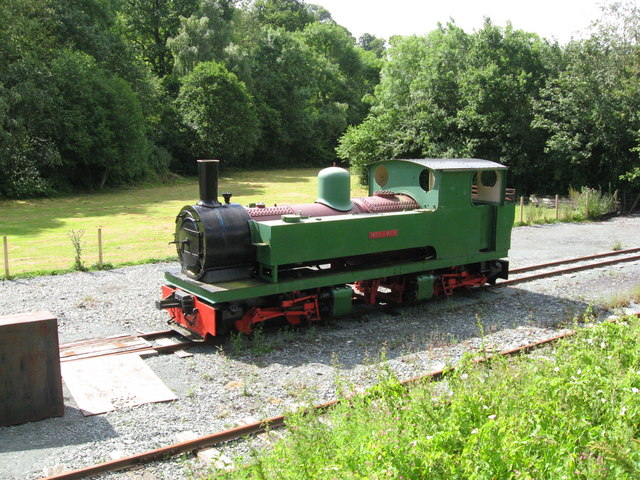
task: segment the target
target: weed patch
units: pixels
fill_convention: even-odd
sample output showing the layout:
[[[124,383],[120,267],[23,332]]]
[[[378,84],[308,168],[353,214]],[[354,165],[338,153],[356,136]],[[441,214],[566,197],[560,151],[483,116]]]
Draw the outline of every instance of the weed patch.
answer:
[[[275,340],[266,335],[260,325],[249,335],[238,332],[232,333],[230,335],[230,342],[231,352],[236,355],[247,352],[257,356],[264,355],[271,352],[275,349]]]
[[[612,311],[627,306],[630,302],[640,303],[640,282],[631,288],[627,291],[623,291],[616,294],[611,297],[606,299],[602,301],[600,306],[604,310]]]
[[[68,233],[69,238],[71,241],[75,254],[73,268],[78,271],[87,271],[87,268],[84,264],[82,258],[82,254],[84,246],[84,242],[82,238],[84,234],[84,231],[80,229],[81,230],[73,230]]]

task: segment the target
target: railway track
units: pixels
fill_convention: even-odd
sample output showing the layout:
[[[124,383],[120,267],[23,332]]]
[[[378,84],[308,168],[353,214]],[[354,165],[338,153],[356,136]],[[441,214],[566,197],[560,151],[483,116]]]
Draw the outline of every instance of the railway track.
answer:
[[[119,459],[48,477],[44,480],[68,480],[85,478],[109,472],[127,469],[157,460],[214,447],[226,442],[250,436],[258,435],[270,430],[284,426],[286,419],[284,415],[262,420],[202,437]],[[640,247],[601,254],[575,258],[514,269],[509,272],[513,275],[519,275],[530,272],[544,270],[564,265],[573,265],[567,267],[515,278],[497,283],[494,287],[501,287],[538,279],[607,266],[625,262],[640,260]],[[496,355],[509,356],[527,353],[576,334],[575,330],[551,338],[513,349],[498,352],[475,360],[479,363],[484,362]],[[107,355],[150,351],[167,352],[187,347],[195,343],[190,341],[167,345],[133,347],[127,351],[102,353]],[[436,380],[445,377],[445,371],[440,370],[400,382],[407,387],[427,379]],[[147,341],[175,334],[172,329],[133,336],[127,338],[140,338]],[[317,405],[309,410],[322,412],[328,410],[337,404],[339,400]],[[96,339],[77,343],[87,345],[102,339]],[[447,372],[454,371],[455,367],[447,370]]]
[[[61,362],[77,360],[92,357],[124,354],[129,353],[169,353],[188,348],[197,343],[186,339],[172,329],[135,335],[122,335],[99,339],[92,339],[64,344],[60,346],[60,353]],[[510,270],[510,274],[518,277],[496,283],[495,287],[502,287],[539,279],[626,262],[640,260],[640,248],[634,248],[563,260],[543,264],[524,267]],[[519,276],[525,273],[539,270],[547,270],[533,275]],[[552,270],[548,269],[563,265],[574,265],[568,267]],[[387,305],[378,309],[382,310],[388,309]],[[168,342],[161,342],[165,339],[173,339]],[[370,313],[372,309],[368,309],[366,313]]]
[[[603,267],[621,263],[630,262],[640,260],[640,248],[632,248],[599,254],[563,260],[513,269],[509,271],[510,276],[515,275],[519,275],[529,272],[543,270],[547,270],[543,272],[525,276],[520,276],[496,283],[497,287],[507,286],[539,279]],[[549,268],[570,264],[574,265],[554,270],[548,270]],[[609,260],[601,260],[606,258]]]

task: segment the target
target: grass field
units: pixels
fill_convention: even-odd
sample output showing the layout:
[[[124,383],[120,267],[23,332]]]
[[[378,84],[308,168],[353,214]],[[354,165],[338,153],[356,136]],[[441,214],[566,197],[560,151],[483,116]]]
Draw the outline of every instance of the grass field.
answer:
[[[0,202],[0,235],[8,238],[9,271],[11,276],[67,270],[73,267],[76,254],[70,235],[73,231],[79,236],[82,249],[80,259],[88,267],[98,263],[98,228],[102,229],[104,264],[119,265],[175,256],[175,246],[168,243],[173,240],[175,217],[183,206],[198,201],[198,179],[188,179],[169,185],[133,188],[105,193],[78,195],[59,198]],[[268,204],[279,203],[303,203],[316,201],[318,168],[265,171],[246,171],[220,176],[219,191],[231,191],[234,195],[231,201],[243,204],[262,201]],[[352,196],[366,195],[366,190],[358,184],[357,177],[352,177]],[[4,259],[2,263],[0,278],[5,275]]]
[[[0,236],[7,236],[9,276],[19,276],[67,271],[77,266],[96,268],[99,259],[98,229],[102,229],[103,263],[109,267],[175,257],[175,246],[168,243],[173,240],[175,217],[184,205],[195,203],[198,199],[198,179],[182,179],[170,185],[131,188],[105,193],[77,195],[50,199],[15,201],[0,201]],[[243,171],[221,176],[218,192],[230,191],[234,194],[232,202],[243,204],[262,202],[267,204],[302,203],[312,202],[316,200],[318,167],[264,171]],[[572,200],[577,209],[563,206],[557,220],[554,210],[525,205],[520,223],[520,207],[516,208],[516,225],[565,221],[581,221],[585,219],[583,192],[574,192]],[[612,203],[611,199],[592,192],[591,215],[602,214]],[[352,176],[352,197],[366,195],[366,188],[360,185],[356,176]],[[0,254],[0,278],[7,277],[4,256]]]

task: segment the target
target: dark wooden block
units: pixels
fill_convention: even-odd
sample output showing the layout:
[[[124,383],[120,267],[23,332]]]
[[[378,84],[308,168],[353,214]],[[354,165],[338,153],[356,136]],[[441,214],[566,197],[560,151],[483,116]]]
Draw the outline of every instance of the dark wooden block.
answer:
[[[6,316],[0,316],[0,426],[12,425],[64,415],[64,400],[62,390],[57,324],[57,320],[50,312],[40,311]]]

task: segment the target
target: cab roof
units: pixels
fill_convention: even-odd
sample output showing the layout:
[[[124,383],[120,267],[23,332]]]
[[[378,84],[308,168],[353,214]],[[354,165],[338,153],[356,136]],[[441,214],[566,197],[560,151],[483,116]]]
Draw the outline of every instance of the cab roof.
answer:
[[[418,164],[430,169],[435,170],[461,171],[468,170],[505,170],[508,168],[501,164],[487,160],[471,158],[462,159],[456,158],[433,158],[431,159],[398,159],[397,161]],[[369,165],[374,165],[378,163],[384,163],[385,161],[375,162]]]

